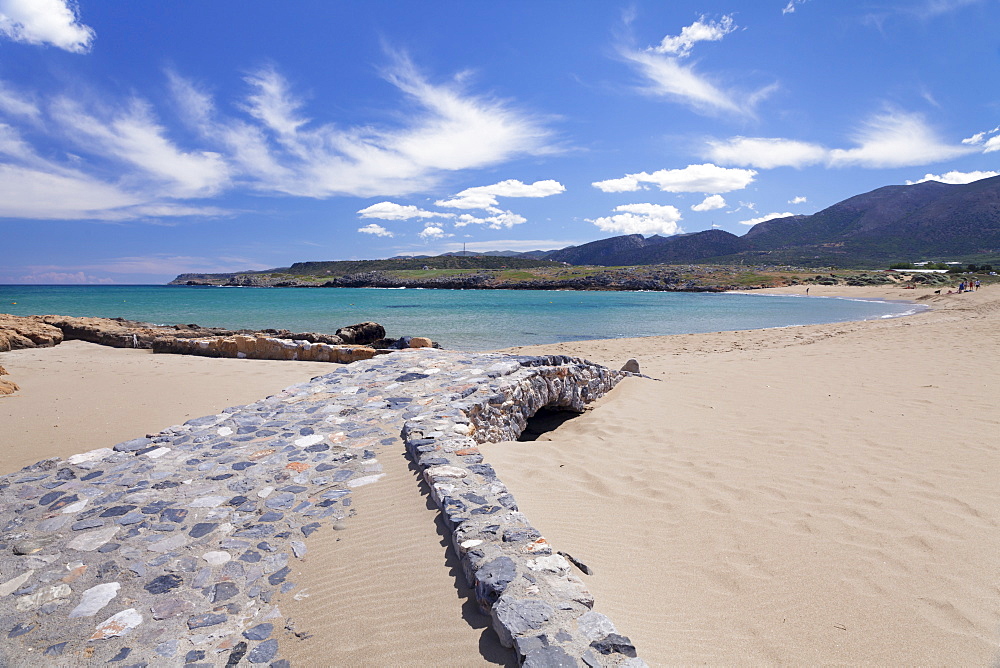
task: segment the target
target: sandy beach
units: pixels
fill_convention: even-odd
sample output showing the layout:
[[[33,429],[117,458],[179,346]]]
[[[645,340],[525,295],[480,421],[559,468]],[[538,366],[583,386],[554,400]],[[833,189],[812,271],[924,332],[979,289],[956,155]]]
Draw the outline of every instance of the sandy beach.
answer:
[[[513,350],[522,353],[566,353],[617,367],[634,356],[651,379],[629,378],[591,410],[531,442],[490,444],[482,448],[527,515],[554,546],[594,568],[584,580],[597,598],[596,609],[610,616],[651,664],[988,664],[996,661],[1000,619],[1000,497],[994,478],[1000,467],[1000,416],[994,396],[1000,384],[1000,292],[989,286],[973,294],[935,296],[930,289],[812,287],[809,295],[914,300],[934,308],[908,318],[754,331],[579,342]],[[509,660],[468,598],[423,489],[402,454],[382,462],[388,475],[378,484],[357,490],[358,515],[347,530],[316,533],[298,570],[299,595],[279,602],[283,611],[307,637],[286,646],[295,665],[497,665]],[[46,456],[62,456],[104,446],[264,396],[332,369],[323,363],[224,360],[162,355],[69,342],[53,348],[2,353],[0,360],[22,391],[0,400],[0,471],[7,473]]]

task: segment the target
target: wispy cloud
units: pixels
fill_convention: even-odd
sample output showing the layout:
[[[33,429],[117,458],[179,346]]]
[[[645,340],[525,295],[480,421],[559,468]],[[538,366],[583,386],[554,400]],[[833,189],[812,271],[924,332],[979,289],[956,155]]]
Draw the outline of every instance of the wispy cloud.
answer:
[[[794,13],[799,5],[803,4],[808,0],[788,0],[788,2],[782,10],[783,15]]]
[[[809,200],[804,196],[796,196],[791,199],[787,202],[794,205],[805,203]]]
[[[668,98],[686,105],[699,113],[714,114],[722,113],[747,116],[753,115],[754,107],[774,90],[774,84],[748,92],[726,90],[686,62],[697,42],[718,42],[738,28],[731,16],[727,15],[717,21],[707,20],[704,16],[690,25],[683,28],[679,34],[665,36],[658,45],[646,48],[620,47],[619,52],[648,82],[642,90],[647,93]]]
[[[636,203],[617,206],[614,215],[587,220],[603,231],[622,234],[657,234],[672,235],[683,232],[677,223],[682,219],[681,213],[676,207],[669,205],[660,205],[648,203]]]
[[[830,149],[819,144],[785,138],[770,138],[734,137],[727,140],[709,140],[704,156],[721,164],[768,169],[787,166],[798,168],[818,164],[834,167],[858,166],[868,168],[885,168],[914,166],[949,160],[974,152],[974,148],[951,144],[940,138],[920,114],[902,111],[890,110],[875,115],[864,122],[852,137],[855,147]],[[961,142],[968,145],[981,135],[976,135]]]
[[[76,12],[76,3],[63,0],[0,0],[0,33],[6,36],[13,41],[36,45],[51,45],[75,53],[85,53],[89,51],[95,36],[93,29],[81,23]]]
[[[645,189],[651,184],[663,191],[672,192],[695,192],[709,194],[718,194],[743,189],[753,181],[756,174],[754,170],[720,167],[713,164],[699,164],[686,167],[682,169],[664,169],[651,173],[643,172],[628,174],[621,178],[595,182],[591,185],[605,192],[630,192]]]

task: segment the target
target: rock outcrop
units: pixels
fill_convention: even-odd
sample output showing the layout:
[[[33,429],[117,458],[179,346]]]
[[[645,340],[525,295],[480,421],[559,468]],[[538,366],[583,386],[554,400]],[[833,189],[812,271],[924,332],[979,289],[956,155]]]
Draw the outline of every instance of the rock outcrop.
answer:
[[[0,378],[0,396],[3,396],[12,394],[20,389],[18,385],[12,381]],[[8,375],[4,367],[0,366],[0,376]]]
[[[0,352],[27,348],[46,347],[54,346],[63,341],[64,337],[63,332],[58,328],[48,324],[33,316],[22,317],[5,314],[0,314]]]
[[[390,351],[377,351],[372,347],[349,345],[334,345],[323,343],[314,343],[303,340],[289,340],[263,336],[243,335],[226,337],[193,338],[187,339],[160,339],[153,342],[153,352],[186,354],[213,357],[249,359],[289,360],[346,363],[372,358],[377,354]]]
[[[385,338],[386,334],[384,327],[378,323],[370,322],[365,322],[338,329],[336,335],[341,338],[344,343],[363,345],[368,345]]]

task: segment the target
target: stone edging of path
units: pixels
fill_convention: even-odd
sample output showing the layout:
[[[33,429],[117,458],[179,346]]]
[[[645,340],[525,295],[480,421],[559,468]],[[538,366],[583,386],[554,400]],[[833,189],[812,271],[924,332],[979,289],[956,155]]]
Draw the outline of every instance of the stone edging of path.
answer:
[[[530,417],[543,407],[583,412],[585,405],[605,394],[629,373],[615,371],[581,360],[564,356],[515,357],[469,372],[496,379],[492,384],[471,379],[467,388],[458,388],[463,399],[456,402],[446,395],[406,422],[402,434],[408,453],[420,467],[452,535],[452,543],[482,611],[490,616],[503,645],[515,648],[520,664],[534,668],[569,666],[645,666],[629,638],[619,634],[609,617],[592,610],[595,601],[567,559],[553,550],[541,533],[530,524],[503,483],[476,447],[479,443],[512,440],[522,433]]]

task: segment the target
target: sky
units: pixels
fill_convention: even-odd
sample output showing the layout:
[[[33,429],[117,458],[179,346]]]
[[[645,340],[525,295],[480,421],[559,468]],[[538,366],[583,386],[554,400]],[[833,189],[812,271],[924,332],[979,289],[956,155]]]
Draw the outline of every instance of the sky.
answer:
[[[927,180],[964,184],[1000,172],[1000,0],[819,0],[570,2],[443,2],[214,0],[210,2],[72,0],[0,0],[0,283],[165,283],[178,274],[268,269],[308,260],[366,259],[456,251],[556,249],[621,234],[672,235],[718,228],[740,235],[768,218],[816,212],[848,197],[881,187]]]

